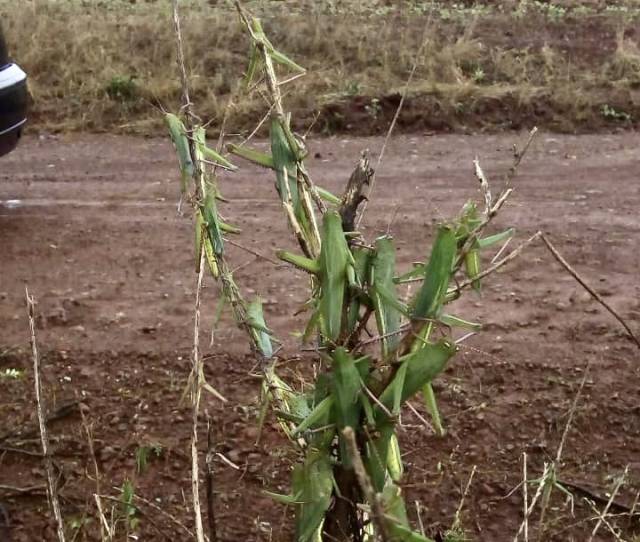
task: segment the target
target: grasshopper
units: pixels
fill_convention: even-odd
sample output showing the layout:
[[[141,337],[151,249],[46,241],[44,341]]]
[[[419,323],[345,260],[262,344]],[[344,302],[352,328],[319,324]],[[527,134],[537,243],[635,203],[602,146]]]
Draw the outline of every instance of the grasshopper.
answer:
[[[320,293],[317,308],[320,330],[323,337],[332,344],[337,344],[341,334],[343,318],[345,314],[345,298],[348,286],[356,286],[356,280],[354,267],[355,262],[346,240],[342,225],[341,217],[337,211],[326,211],[323,217],[321,250],[318,258],[312,259],[282,251],[277,252],[279,258],[317,276],[319,283]]]

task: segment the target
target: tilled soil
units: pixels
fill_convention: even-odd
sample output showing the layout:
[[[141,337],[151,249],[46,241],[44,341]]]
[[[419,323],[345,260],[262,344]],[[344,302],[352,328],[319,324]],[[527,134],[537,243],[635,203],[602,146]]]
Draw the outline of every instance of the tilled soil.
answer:
[[[70,538],[97,539],[98,525],[92,493],[117,497],[125,479],[131,480],[139,498],[131,533],[141,540],[188,539],[192,528],[189,469],[189,408],[179,404],[190,366],[195,279],[193,234],[190,218],[177,213],[178,176],[173,151],[165,140],[89,135],[26,139],[15,153],[0,160],[0,368],[25,371],[19,378],[0,377],[0,540],[53,540],[56,534],[47,509],[35,414],[24,295],[25,284],[38,300],[37,334],[43,356],[45,395],[51,417],[50,429]],[[629,541],[639,525],[628,513],[640,488],[640,393],[637,349],[620,327],[538,244],[530,247],[517,261],[487,279],[480,294],[457,303],[456,314],[484,323],[484,331],[464,342],[462,351],[435,384],[448,434],[438,438],[410,411],[403,413],[401,438],[406,468],[405,493],[413,516],[435,538],[453,522],[473,466],[477,469],[460,509],[460,520],[470,540],[512,541],[522,519],[523,451],[527,454],[528,478],[535,479],[556,455],[576,393],[584,381],[556,475],[574,494],[574,511],[561,491],[554,491],[544,519],[546,540],[588,540],[598,516],[584,500],[588,496],[602,510],[619,475],[628,467],[626,480],[609,511],[608,523]],[[608,136],[539,136],[516,176],[514,197],[496,220],[496,229],[514,224],[521,241],[540,229],[547,233],[567,259],[636,330],[640,316],[638,270],[640,135],[628,133]],[[216,517],[220,540],[290,540],[290,512],[264,495],[262,489],[286,492],[293,457],[271,417],[257,445],[258,379],[245,341],[226,313],[213,328],[218,296],[216,285],[207,281],[203,301],[203,342],[208,380],[229,400],[225,406],[207,394],[202,410],[210,415],[214,447],[239,469],[215,456]],[[497,192],[510,165],[515,134],[488,136],[402,136],[390,141],[365,220],[367,236],[390,231],[396,236],[402,268],[426,256],[435,222],[456,213],[467,198],[479,196],[471,162],[477,154]],[[273,258],[274,249],[292,247],[268,171],[246,168],[221,180],[225,216],[244,230],[235,240],[246,248],[228,247],[240,287],[265,298],[268,324],[284,342],[282,374],[296,384],[312,363],[310,356],[296,356],[295,332],[303,326],[303,316],[293,316],[304,301],[306,282],[302,274],[256,257],[246,249]],[[339,193],[362,149],[369,148],[376,157],[381,139],[335,139],[312,141],[309,168],[317,183]],[[91,428],[95,464],[90,453],[81,413]],[[603,522],[594,540],[615,539]],[[120,520],[116,539],[125,540],[127,522]],[[201,448],[206,449],[206,420],[203,414]],[[535,511],[528,527],[535,534],[539,516]],[[102,499],[107,517],[116,503]],[[101,473],[96,490],[95,465]],[[528,486],[530,499],[538,486]]]

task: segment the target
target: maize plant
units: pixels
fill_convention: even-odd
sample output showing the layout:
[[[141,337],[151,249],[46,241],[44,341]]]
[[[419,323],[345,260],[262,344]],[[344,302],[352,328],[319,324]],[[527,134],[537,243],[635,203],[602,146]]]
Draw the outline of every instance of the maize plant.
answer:
[[[246,303],[235,283],[225,259],[225,237],[238,231],[221,219],[215,202],[221,197],[215,181],[215,168],[236,169],[227,158],[207,146],[204,127],[186,127],[180,117],[168,113],[166,121],[178,155],[184,191],[189,191],[195,208],[196,255],[204,254],[211,275],[221,282],[223,293],[239,325],[245,329],[264,372],[262,417],[270,405],[284,433],[300,455],[286,495],[271,494],[273,498],[295,508],[295,542],[388,540],[414,542],[430,540],[410,526],[400,484],[404,472],[397,432],[399,416],[408,401],[421,396],[438,432],[443,431],[432,384],[456,353],[455,328],[476,330],[479,326],[449,312],[449,306],[470,286],[479,291],[482,250],[508,240],[511,230],[484,237],[484,230],[507,197],[508,191],[494,202],[478,163],[475,170],[484,192],[484,207],[472,201],[465,203],[458,216],[438,226],[430,247],[424,247],[424,260],[403,273],[397,269],[395,242],[390,234],[367,240],[353,226],[373,173],[365,156],[360,159],[342,195],[334,195],[314,184],[305,166],[305,142],[292,131],[290,117],[283,108],[278,72],[301,73],[305,70],[273,46],[258,20],[239,7],[240,17],[250,38],[249,62],[243,86],[248,90],[264,84],[272,102],[269,123],[271,154],[243,146],[228,145],[233,161],[246,160],[274,171],[275,190],[289,225],[299,245],[299,252],[277,252],[279,259],[308,273],[310,289],[306,305],[308,318],[301,341],[313,345],[320,368],[316,380],[300,392],[277,375],[277,355],[259,298]],[[404,294],[407,281],[419,285],[408,298]]]

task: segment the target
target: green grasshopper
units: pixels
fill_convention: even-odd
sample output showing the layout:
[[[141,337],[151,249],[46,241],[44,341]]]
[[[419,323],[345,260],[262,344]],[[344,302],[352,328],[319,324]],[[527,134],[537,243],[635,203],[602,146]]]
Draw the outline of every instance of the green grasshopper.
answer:
[[[258,18],[250,17],[249,22],[249,28],[252,38],[249,56],[249,63],[244,80],[244,86],[246,90],[251,85],[258,67],[261,62],[259,45],[264,48],[264,52],[275,62],[300,73],[306,72],[305,68],[300,66],[285,55],[274,48],[274,47],[268,39]]]
[[[470,245],[465,253],[463,262],[466,276],[472,281],[472,286],[476,291],[480,291],[480,281],[476,279],[480,273],[481,269],[480,260],[480,250],[488,247],[506,240],[513,236],[514,232],[513,228],[509,229],[497,234],[483,238],[477,238],[475,232],[482,222],[478,215],[477,208],[475,202],[467,202],[463,207],[458,222],[458,227],[456,230],[456,237],[459,249],[462,249],[468,242],[470,237],[473,236],[471,240]]]
[[[354,267],[355,261],[346,241],[339,212],[330,210],[326,212],[323,217],[321,250],[318,259],[312,259],[282,251],[277,253],[278,257],[317,276],[319,283],[320,293],[317,308],[320,330],[323,337],[332,344],[336,344],[340,338],[345,310],[345,298],[348,286],[356,284]]]
[[[230,153],[264,168],[275,170],[276,168],[272,156],[266,153],[244,146],[240,146],[233,144],[228,144],[227,149]],[[321,198],[325,201],[334,205],[339,205],[342,201],[339,197],[322,187],[316,186],[316,190]],[[296,173],[294,169],[288,172],[289,178],[295,178]]]
[[[375,252],[372,257],[372,262],[370,266],[370,285],[369,292],[374,310],[379,334],[382,338],[381,343],[383,360],[387,360],[398,346],[400,337],[397,333],[400,327],[401,314],[407,314],[407,309],[398,299],[395,284],[393,280],[396,265],[394,241],[389,237],[379,237],[375,243]]]

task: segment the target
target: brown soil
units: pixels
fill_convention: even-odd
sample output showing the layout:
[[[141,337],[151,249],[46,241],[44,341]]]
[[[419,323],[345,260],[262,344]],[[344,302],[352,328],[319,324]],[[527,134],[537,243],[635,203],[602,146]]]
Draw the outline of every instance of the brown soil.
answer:
[[[95,539],[93,466],[81,425],[80,408],[92,424],[102,494],[116,496],[125,478],[133,479],[137,494],[163,508],[191,528],[188,444],[189,411],[178,403],[189,371],[194,285],[192,226],[188,217],[176,215],[177,174],[173,151],[165,140],[107,136],[74,136],[57,138],[27,138],[17,151],[0,162],[0,370],[15,368],[26,371],[19,380],[0,378],[0,505],[9,513],[13,541],[53,540],[36,437],[24,293],[25,283],[38,300],[38,331],[49,411],[79,400],[50,425],[57,464],[62,474],[63,513],[69,522],[88,514],[94,519],[76,540]],[[610,513],[623,514],[640,488],[640,409],[638,352],[614,320],[566,275],[541,246],[535,246],[514,264],[487,280],[481,296],[468,298],[455,312],[485,324],[485,331],[470,339],[436,386],[449,435],[438,439],[407,410],[401,435],[406,467],[405,491],[408,503],[421,500],[424,527],[433,536],[451,524],[472,466],[478,469],[463,506],[462,521],[470,539],[490,541],[511,541],[521,520],[521,507],[522,452],[527,452],[529,477],[539,477],[544,462],[554,458],[572,402],[588,364],[589,370],[557,476],[604,498],[627,464],[630,474]],[[514,197],[497,225],[515,225],[522,240],[538,229],[547,231],[568,260],[637,328],[640,311],[638,273],[640,136],[631,133],[612,136],[540,136],[520,172]],[[216,511],[221,540],[288,540],[290,520],[286,509],[260,493],[264,489],[286,492],[292,458],[272,419],[260,443],[255,445],[258,380],[241,334],[225,316],[216,328],[212,346],[204,339],[208,380],[230,400],[224,406],[208,395],[202,408],[211,415],[216,449],[241,467],[237,472],[222,461],[215,461]],[[447,136],[398,137],[390,143],[367,216],[367,234],[386,230],[389,222],[398,242],[400,263],[405,267],[426,253],[434,220],[454,214],[466,198],[477,196],[470,160],[477,154],[496,185],[510,163],[511,136]],[[238,241],[255,250],[271,255],[286,232],[268,172],[247,169],[221,182],[229,203],[224,210],[244,229]],[[291,316],[304,300],[304,281],[288,268],[275,267],[234,247],[230,255],[240,268],[236,275],[243,288],[261,293],[267,302],[267,320],[292,355],[296,342],[286,331],[301,321]],[[327,139],[313,142],[310,169],[318,183],[339,192],[361,148],[379,149],[381,139]],[[581,492],[575,492],[575,517],[557,491],[546,516],[548,540],[586,540],[595,523]],[[140,540],[188,539],[186,533],[148,505],[140,502]],[[136,474],[136,450],[142,445],[161,445],[142,474]],[[218,293],[210,282],[204,292],[205,329],[210,330]],[[292,380],[310,363],[292,356],[280,369]],[[611,517],[629,541],[638,525],[626,516]],[[596,540],[613,540],[603,524]],[[22,494],[8,487],[30,488]],[[107,514],[114,503],[104,500]],[[124,525],[116,538],[124,540]]]

